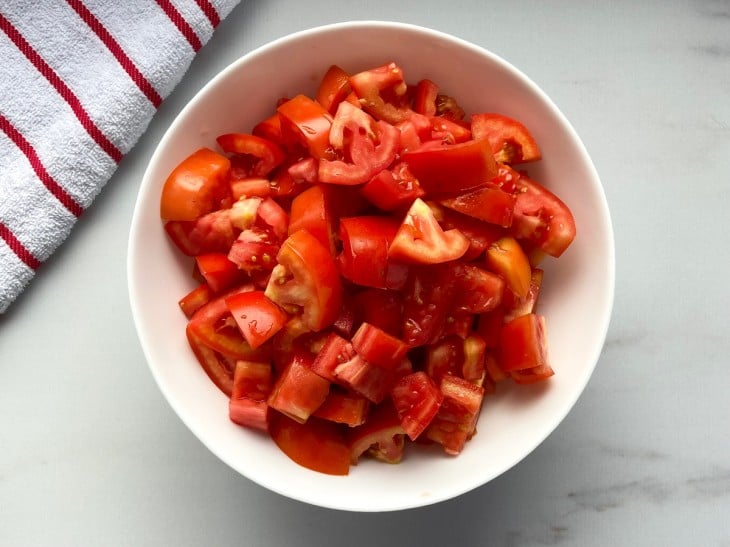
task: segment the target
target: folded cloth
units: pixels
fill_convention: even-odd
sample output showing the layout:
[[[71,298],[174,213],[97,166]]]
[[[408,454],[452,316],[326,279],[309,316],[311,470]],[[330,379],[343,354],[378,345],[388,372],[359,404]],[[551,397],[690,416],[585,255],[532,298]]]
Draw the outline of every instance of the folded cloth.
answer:
[[[33,277],[39,267],[68,236],[74,224],[114,172],[120,161],[143,133],[159,105],[181,79],[196,54],[209,39],[220,21],[235,7],[239,0],[64,0],[36,2],[25,0],[2,0],[0,12],[0,313],[4,312]]]

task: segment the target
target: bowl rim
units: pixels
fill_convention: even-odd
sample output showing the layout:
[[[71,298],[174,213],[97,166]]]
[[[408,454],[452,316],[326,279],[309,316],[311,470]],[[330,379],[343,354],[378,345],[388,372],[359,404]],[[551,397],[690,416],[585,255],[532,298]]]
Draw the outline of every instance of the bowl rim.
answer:
[[[291,499],[326,508],[346,511],[369,512],[381,512],[403,510],[426,506],[452,499],[486,484],[515,466],[535,450],[564,420],[584,391],[597,365],[607,336],[615,298],[615,244],[613,227],[604,188],[591,158],[573,126],[548,95],[528,76],[504,58],[485,48],[458,37],[429,27],[394,21],[356,20],[321,25],[283,35],[245,53],[227,65],[202,86],[177,114],[159,141],[146,167],[135,203],[127,249],[127,284],[134,325],[145,359],[159,389],[175,413],[200,442],[219,459],[244,477],[269,490]],[[138,257],[135,252],[142,213],[140,205],[145,191],[150,185],[151,171],[158,162],[185,118],[211,89],[252,58],[295,42],[323,33],[347,30],[371,30],[375,28],[397,31],[405,30],[452,43],[461,48],[466,48],[486,57],[515,76],[550,109],[567,131],[575,144],[593,180],[597,183],[595,188],[601,209],[601,219],[605,224],[607,282],[603,316],[596,322],[601,342],[594,348],[590,366],[586,366],[571,399],[563,407],[563,412],[555,416],[554,425],[535,437],[527,450],[516,460],[465,488],[448,488],[427,499],[412,499],[410,503],[391,504],[383,503],[379,507],[332,504],[315,495],[289,491],[259,477],[253,477],[233,461],[232,457],[218,450],[188,416],[184,403],[163,380],[159,371],[153,364],[144,334],[141,329],[143,311],[135,280]]]

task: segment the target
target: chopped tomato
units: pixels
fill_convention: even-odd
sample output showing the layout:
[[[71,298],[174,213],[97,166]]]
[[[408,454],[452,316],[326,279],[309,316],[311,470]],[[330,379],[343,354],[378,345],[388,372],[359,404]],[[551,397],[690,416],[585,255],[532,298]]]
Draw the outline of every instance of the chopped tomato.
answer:
[[[514,319],[503,326],[500,333],[499,360],[499,366],[503,371],[508,372],[519,370],[532,369],[543,366],[549,366],[544,317],[536,314],[527,314]]]
[[[344,100],[351,91],[349,76],[343,69],[336,65],[331,65],[322,79],[316,94],[316,100],[331,114],[335,113],[340,102]]]
[[[391,464],[400,462],[403,455],[405,433],[398,415],[391,401],[387,400],[372,409],[369,414],[366,422],[362,425],[353,429],[348,432],[348,442],[351,453],[351,463],[356,464],[362,455],[366,454],[374,458]]]
[[[230,203],[230,190],[227,182],[227,178],[230,167],[230,161],[225,156],[203,147],[185,159],[173,170],[164,183],[161,198],[160,215],[163,220],[186,221],[193,221],[206,214],[226,206]]]
[[[352,338],[352,345],[355,351],[366,360],[371,363],[386,369],[391,370],[398,366],[405,357],[409,347],[400,340],[371,324],[363,322]]]
[[[257,348],[267,341],[279,331],[288,320],[287,314],[273,302],[266,297],[263,291],[250,291],[232,295],[225,300],[228,307],[245,339],[253,349]]]
[[[291,204],[291,212],[288,230],[290,234],[304,228],[334,255],[335,251],[335,239],[333,229],[333,219],[330,213],[326,189],[321,185],[316,185],[309,188],[294,198]]]
[[[428,116],[435,116],[436,112],[436,101],[439,89],[437,85],[432,81],[428,79],[423,79],[417,83],[413,101],[413,110],[418,113]]]
[[[366,322],[381,329],[391,335],[400,338],[402,329],[403,299],[401,292],[394,290],[367,289],[357,293],[353,299],[354,312],[356,321]]]
[[[489,182],[485,182],[483,186],[455,197],[440,201],[444,206],[477,219],[504,227],[511,227],[516,198],[515,196],[502,190]]]
[[[301,309],[305,325],[314,331],[319,331],[333,323],[337,316],[342,302],[342,287],[336,265],[328,249],[306,230],[299,230],[285,240],[276,258],[278,263],[274,268],[265,292],[267,297],[286,309],[295,306]]]
[[[226,304],[226,298],[235,294],[248,292],[254,289],[251,285],[244,285],[210,301],[195,313],[188,324],[188,328],[195,336],[196,340],[213,350],[235,360],[241,359],[246,360],[266,360],[270,355],[265,348],[253,349],[241,334]]]
[[[361,216],[341,219],[339,233],[342,244],[342,253],[337,257],[341,275],[352,282],[362,286],[386,289],[399,289],[404,285],[408,274],[408,267],[389,257],[389,251],[398,231],[398,222],[392,218],[379,216]]]
[[[267,400],[269,406],[273,408],[292,419],[301,423],[306,422],[309,418],[325,400],[329,392],[330,382],[313,372],[308,357],[303,354],[296,354],[278,377]]]
[[[399,135],[399,131],[393,126],[381,121],[377,123],[365,113],[347,102],[341,102],[338,108],[329,137],[333,147],[349,157],[351,161],[320,159],[318,178],[321,182],[345,185],[356,185],[366,182],[383,169],[389,166],[395,159]]]
[[[222,135],[217,138],[217,142],[224,152],[231,154],[240,154],[250,156],[254,158],[256,162],[249,174],[250,177],[264,177],[273,171],[273,169],[283,162],[285,155],[283,151],[274,143],[264,138],[253,135],[240,133],[230,133]]]
[[[520,122],[504,115],[492,113],[474,114],[471,119],[472,132],[475,139],[488,141],[496,160],[502,162],[510,164],[541,160],[541,153],[537,143],[527,128]]]
[[[266,431],[268,430],[269,409],[266,399],[272,387],[272,369],[269,363],[238,360],[234,372],[232,392],[229,403],[229,418],[237,424]]]
[[[443,397],[443,401],[436,415],[426,431],[426,436],[442,445],[447,454],[456,455],[460,453],[469,437],[474,433],[484,394],[484,389],[462,378],[455,376],[447,376],[441,381],[440,388]]]
[[[425,264],[436,264],[458,259],[465,254],[469,247],[469,241],[462,233],[455,229],[445,231],[440,227],[428,205],[420,199],[415,199],[390,246],[388,253],[390,258],[408,263]]]
[[[324,107],[315,101],[303,95],[298,95],[278,106],[277,112],[279,112],[283,141],[293,144],[300,144],[306,147],[310,154],[316,159],[332,157],[329,140],[329,133],[332,122],[331,116]]]
[[[207,283],[202,283],[179,300],[179,305],[185,316],[189,319],[193,316],[195,312],[210,301],[213,296],[213,292]]]
[[[271,436],[279,448],[291,459],[304,467],[323,473],[333,475],[348,475],[349,469],[351,452],[341,429],[335,423],[311,417],[306,423],[301,424],[283,415],[273,418],[269,427]]]
[[[454,265],[454,275],[456,287],[452,309],[456,313],[481,314],[495,309],[502,301],[505,283],[498,275],[468,263],[459,263]]]
[[[393,124],[400,122],[410,117],[411,110],[404,105],[400,106],[395,102],[404,100],[407,90],[407,85],[404,78],[402,69],[393,62],[379,67],[358,73],[350,77],[350,85],[360,99],[363,108],[377,119]]]
[[[235,285],[244,281],[245,277],[236,264],[229,260],[225,254],[221,253],[208,253],[198,255],[195,259],[198,270],[212,291],[218,293],[231,288]]]
[[[576,228],[573,216],[569,208],[558,197],[535,181],[525,176],[521,176],[517,183],[518,191],[515,205],[513,223],[511,231],[516,238],[527,241],[553,257],[559,257],[569,247],[576,235]]]
[[[466,142],[452,145],[423,146],[419,149],[405,153],[402,158],[419,182],[428,197],[448,197],[461,194],[465,191],[474,189],[491,180],[497,173],[497,167],[489,146],[486,141],[471,140]]]
[[[402,377],[392,389],[391,395],[403,429],[411,440],[415,440],[429,425],[437,413],[443,400],[443,395],[433,380],[422,371],[418,371]]]
[[[166,179],[160,206],[164,227],[174,246],[194,260],[193,279],[200,284],[178,301],[188,320],[185,336],[202,369],[228,398],[230,420],[242,426],[266,432],[293,461],[319,472],[344,475],[364,454],[392,464],[401,461],[406,443],[440,444],[448,455],[457,455],[474,434],[484,395],[496,393],[497,383],[512,379],[502,390],[545,380],[555,374],[548,361],[545,319],[535,311],[544,273],[538,266],[542,255],[560,256],[573,241],[577,230],[570,210],[557,196],[509,164],[538,159],[540,151],[524,125],[499,114],[478,114],[468,118],[455,98],[440,93],[437,83],[427,79],[409,86],[398,64],[390,63],[350,75],[333,64],[321,80],[315,97],[297,95],[272,101],[276,111],[247,132],[219,135],[217,140],[225,156],[203,148],[182,162]]]
[[[504,237],[491,244],[486,253],[487,263],[491,270],[496,272],[504,278],[510,290],[520,299],[526,298],[530,288],[531,276],[531,267],[528,259],[518,242],[513,237]]]
[[[226,252],[236,237],[236,230],[231,222],[229,210],[223,209],[203,215],[195,221],[170,221],[165,223],[165,230],[172,241],[181,252],[188,256],[196,256],[201,254],[219,252]]]
[[[433,342],[442,330],[451,305],[455,289],[453,270],[446,265],[441,265],[428,268],[413,268],[404,291],[402,339],[411,346],[418,346]]]
[[[355,427],[365,423],[370,403],[366,398],[355,393],[343,392],[331,390],[321,406],[314,412],[313,416],[334,422],[344,424],[350,427]]]
[[[410,171],[406,163],[399,163],[391,169],[383,169],[361,188],[362,195],[369,201],[383,211],[394,211],[406,208],[416,199],[424,196],[424,192],[418,181]]]

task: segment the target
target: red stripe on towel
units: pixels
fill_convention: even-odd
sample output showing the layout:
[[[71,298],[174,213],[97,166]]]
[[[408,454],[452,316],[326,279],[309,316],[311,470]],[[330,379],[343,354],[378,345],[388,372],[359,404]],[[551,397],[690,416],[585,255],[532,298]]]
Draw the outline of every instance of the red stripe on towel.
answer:
[[[196,53],[201,49],[202,43],[192,27],[184,18],[170,0],[156,0],[158,5],[162,8],[165,13],[186,39]]]
[[[0,128],[24,154],[38,177],[53,196],[70,212],[76,217],[79,217],[84,211],[83,207],[70,196],[47,171],[31,143],[22,135],[2,113],[0,113]]]
[[[109,32],[98,18],[87,8],[81,0],[66,0],[68,4],[72,7],[83,21],[94,31],[97,36],[112,54],[140,90],[157,109],[161,105],[162,99],[160,95],[133,62],[116,40]]]
[[[0,236],[7,244],[17,257],[32,270],[36,270],[41,265],[41,261],[36,258],[17,238],[13,232],[4,224],[0,221]]]
[[[213,5],[209,0],[196,0],[196,2],[200,8],[206,16],[214,29],[220,24],[220,17],[216,9]]]
[[[117,163],[121,160],[123,155],[111,141],[107,138],[90,117],[79,100],[73,92],[46,61],[41,57],[24,37],[4,15],[0,12],[0,27],[33,65],[49,82],[69,105],[86,131],[103,150]]]

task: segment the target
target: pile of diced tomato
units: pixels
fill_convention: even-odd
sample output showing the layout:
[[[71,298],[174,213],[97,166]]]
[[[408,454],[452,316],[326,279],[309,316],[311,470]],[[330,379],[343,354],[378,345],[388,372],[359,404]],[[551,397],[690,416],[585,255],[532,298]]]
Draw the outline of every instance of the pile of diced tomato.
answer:
[[[530,384],[554,375],[549,362],[544,317],[535,312],[544,271],[537,266],[545,255],[559,258],[575,237],[575,222],[566,204],[515,166],[541,159],[539,146],[524,124],[498,113],[465,114],[455,98],[442,93],[437,84],[427,79],[409,85],[400,67],[392,63],[351,75],[334,65],[326,73],[314,98],[303,95],[272,101],[272,114],[247,132],[219,135],[216,149],[198,149],[171,172],[162,189],[161,214],[167,234],[183,254],[194,257],[198,286],[178,302],[189,320],[185,334],[206,375],[230,398],[229,417],[236,424],[266,432],[289,457],[306,467],[329,474],[345,474],[364,455],[395,464],[402,459],[405,445],[438,443],[448,455],[457,455],[474,434],[484,397],[494,392],[498,383]]]

